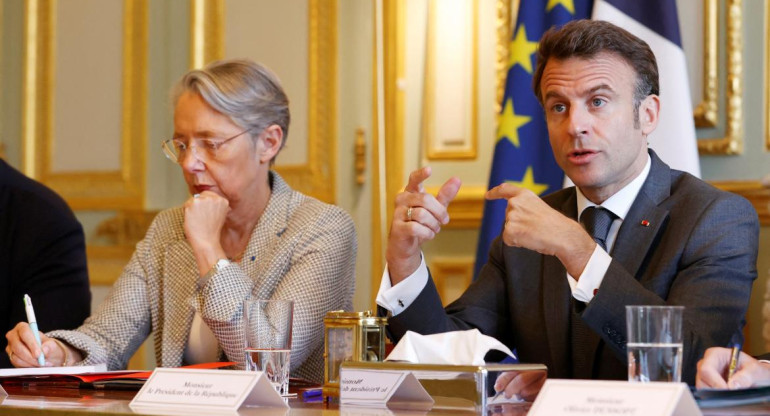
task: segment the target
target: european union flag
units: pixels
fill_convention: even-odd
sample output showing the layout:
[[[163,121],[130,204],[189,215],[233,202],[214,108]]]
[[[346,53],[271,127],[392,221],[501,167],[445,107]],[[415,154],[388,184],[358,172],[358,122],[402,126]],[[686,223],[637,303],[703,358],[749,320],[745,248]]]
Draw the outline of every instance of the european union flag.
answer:
[[[560,189],[563,185],[564,172],[556,164],[551,150],[543,111],[532,90],[532,78],[538,41],[546,30],[553,26],[560,26],[574,19],[589,18],[594,0],[521,0],[510,46],[509,65],[489,183],[490,189],[506,181],[531,190],[540,196]],[[474,279],[478,274],[480,269],[486,263],[490,244],[501,232],[505,218],[506,200],[486,201],[485,205],[474,270]]]

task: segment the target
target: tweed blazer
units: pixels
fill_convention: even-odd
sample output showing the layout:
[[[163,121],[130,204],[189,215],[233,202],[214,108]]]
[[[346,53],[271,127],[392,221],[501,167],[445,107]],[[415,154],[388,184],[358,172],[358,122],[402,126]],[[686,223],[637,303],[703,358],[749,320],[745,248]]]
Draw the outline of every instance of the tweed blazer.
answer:
[[[183,231],[184,212],[182,207],[171,208],[158,214],[104,303],[75,331],[51,331],[47,335],[63,340],[84,352],[83,365],[106,362],[110,370],[125,368],[129,359],[152,331],[157,365],[167,367],[181,366],[195,311],[199,312],[218,340],[223,356],[243,367],[245,357],[242,324],[242,303],[248,299],[290,299],[295,301],[291,366],[291,375],[319,382],[323,377],[323,318],[327,311],[352,308],[356,238],[353,222],[343,210],[292,190],[276,172],[270,172],[272,194],[266,209],[252,234],[241,262],[232,264],[219,271],[201,287],[195,258]]]
[[[603,379],[627,379],[625,305],[685,305],[682,329],[684,344],[682,380],[694,384],[697,361],[708,347],[725,345],[740,328],[747,309],[753,281],[756,277],[759,225],[757,214],[750,202],[737,195],[721,191],[686,173],[671,169],[649,150],[652,162],[650,172],[619,230],[611,255],[612,260],[594,298],[578,314],[596,336],[591,342],[593,377]],[[458,300],[443,309],[432,279],[407,309],[389,319],[389,333],[397,340],[407,330],[428,333],[475,328],[517,350],[520,361],[545,363],[549,370],[549,377],[571,378],[570,305],[571,293],[564,266],[557,258],[522,248],[507,246],[499,236],[491,245],[489,259],[478,277]],[[569,218],[577,219],[576,191],[573,186],[546,196],[543,200]]]

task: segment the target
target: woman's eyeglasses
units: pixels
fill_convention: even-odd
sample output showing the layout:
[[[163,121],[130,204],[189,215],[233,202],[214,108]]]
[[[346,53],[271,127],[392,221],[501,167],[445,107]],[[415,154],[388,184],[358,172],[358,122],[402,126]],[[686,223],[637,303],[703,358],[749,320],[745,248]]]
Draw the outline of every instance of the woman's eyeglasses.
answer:
[[[180,139],[171,139],[165,140],[162,144],[162,149],[166,157],[173,162],[179,164],[185,157],[187,152],[195,148],[199,149],[194,155],[197,159],[204,163],[209,161],[216,160],[219,149],[227,143],[243,135],[252,129],[247,129],[227,139],[192,139],[188,142]]]

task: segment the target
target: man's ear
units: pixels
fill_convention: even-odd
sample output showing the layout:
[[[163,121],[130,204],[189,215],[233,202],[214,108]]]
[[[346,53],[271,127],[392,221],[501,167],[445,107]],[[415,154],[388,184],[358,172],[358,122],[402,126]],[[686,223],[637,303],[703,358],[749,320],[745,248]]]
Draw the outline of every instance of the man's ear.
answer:
[[[273,124],[263,130],[260,134],[259,140],[262,142],[262,146],[258,147],[260,152],[259,159],[261,163],[267,163],[274,159],[280,150],[283,142],[283,131],[280,126]]]
[[[640,125],[643,135],[647,136],[655,130],[659,121],[660,101],[657,95],[652,94],[648,96],[640,103],[639,110],[639,117]]]

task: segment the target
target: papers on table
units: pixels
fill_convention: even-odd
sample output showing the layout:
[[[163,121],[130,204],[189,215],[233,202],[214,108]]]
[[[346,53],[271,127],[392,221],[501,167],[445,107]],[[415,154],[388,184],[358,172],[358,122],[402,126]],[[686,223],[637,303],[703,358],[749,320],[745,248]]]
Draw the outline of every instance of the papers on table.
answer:
[[[7,369],[0,370],[0,383],[17,385],[74,388],[84,387],[102,389],[139,390],[151,375],[152,371],[121,370],[117,371],[106,371],[105,363],[92,366],[58,367]],[[216,362],[191,365],[179,368],[190,369],[212,369],[233,366],[234,362]]]
[[[53,367],[16,368],[0,369],[0,377],[30,376],[45,375],[72,375],[90,373],[105,372],[107,369],[106,364],[102,363],[97,365],[83,366]]]
[[[693,391],[693,395],[700,408],[712,408],[738,406],[761,403],[770,403],[770,386],[763,386],[740,389],[728,390],[702,389]]]
[[[7,385],[16,385],[44,387],[79,388],[83,387],[94,388],[107,388],[139,390],[149,376],[150,372],[138,372],[134,370],[106,371],[106,364],[101,364],[92,366],[56,367],[0,369],[0,383]]]

